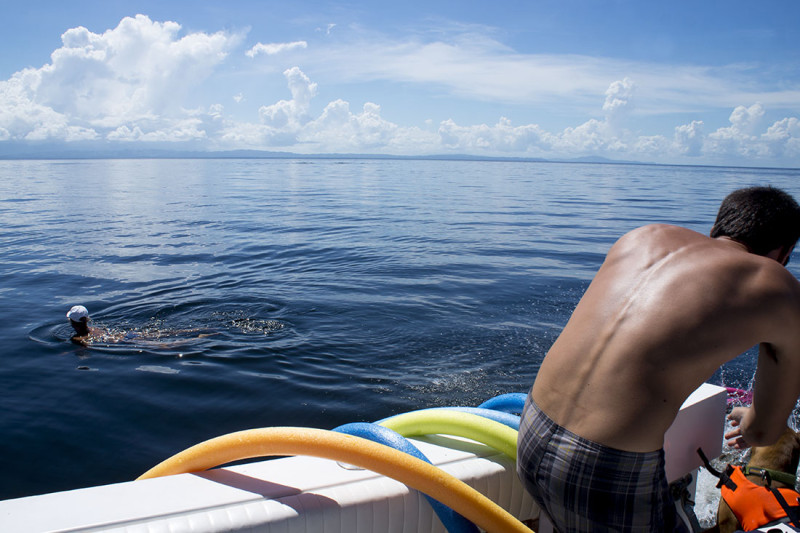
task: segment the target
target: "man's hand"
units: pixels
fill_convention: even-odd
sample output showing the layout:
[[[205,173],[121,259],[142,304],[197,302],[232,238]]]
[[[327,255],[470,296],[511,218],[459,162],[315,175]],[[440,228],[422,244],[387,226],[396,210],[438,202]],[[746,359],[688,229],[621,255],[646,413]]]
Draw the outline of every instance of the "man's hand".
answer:
[[[743,435],[742,420],[748,415],[752,416],[751,413],[751,409],[747,407],[735,407],[726,419],[731,420],[732,430],[725,434],[724,438],[727,439],[727,445],[738,450],[743,450],[750,447],[750,446],[744,438]]]

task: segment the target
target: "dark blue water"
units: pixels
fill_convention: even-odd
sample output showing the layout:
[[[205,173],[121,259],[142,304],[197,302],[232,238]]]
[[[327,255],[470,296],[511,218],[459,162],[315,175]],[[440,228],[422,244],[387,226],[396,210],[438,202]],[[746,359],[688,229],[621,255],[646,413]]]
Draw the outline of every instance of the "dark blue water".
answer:
[[[343,423],[376,419],[427,405],[474,405],[499,393],[528,391],[542,359],[614,240],[627,230],[649,222],[676,223],[707,233],[723,195],[739,186],[773,183],[800,197],[800,171],[717,168],[537,163],[351,160],[104,160],[96,161],[0,161],[0,499],[133,479],[156,463],[193,444],[224,433],[253,427],[293,425],[330,428]],[[65,312],[75,303],[87,306],[97,327],[157,335],[158,341],[97,344],[87,349],[72,344]],[[753,374],[754,356],[748,352],[713,378],[734,386],[746,386]],[[215,333],[202,339],[176,331],[195,328]]]

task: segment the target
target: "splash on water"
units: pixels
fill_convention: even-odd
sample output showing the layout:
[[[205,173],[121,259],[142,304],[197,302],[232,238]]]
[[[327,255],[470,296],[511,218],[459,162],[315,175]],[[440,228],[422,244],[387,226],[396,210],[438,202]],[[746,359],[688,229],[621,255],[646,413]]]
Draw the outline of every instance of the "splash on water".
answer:
[[[229,322],[230,326],[234,327],[243,333],[257,333],[267,335],[280,330],[284,328],[284,324],[276,320],[270,320],[250,318],[239,318]]]
[[[273,319],[265,319],[253,317],[248,315],[242,311],[234,312],[215,312],[211,315],[221,323],[232,329],[245,334],[257,334],[268,335],[282,330],[286,327],[286,323]]]
[[[701,467],[698,473],[695,500],[695,513],[701,526],[708,528],[713,526],[716,522],[717,513],[720,497],[720,490],[717,486],[718,479],[705,468]],[[710,459],[711,467],[718,471],[723,471],[729,463],[735,466],[746,464],[749,458],[749,450],[736,450],[727,446],[723,439],[722,454],[718,457]],[[732,427],[726,418],[724,433],[728,432]]]

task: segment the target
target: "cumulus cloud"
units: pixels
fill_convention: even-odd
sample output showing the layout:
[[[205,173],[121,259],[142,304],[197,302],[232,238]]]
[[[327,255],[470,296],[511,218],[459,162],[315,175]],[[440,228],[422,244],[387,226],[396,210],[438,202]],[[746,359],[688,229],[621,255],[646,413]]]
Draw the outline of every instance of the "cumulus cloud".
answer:
[[[296,42],[282,43],[270,43],[268,44],[258,43],[244,53],[248,56],[253,58],[261,54],[272,55],[276,55],[280,53],[296,49],[304,49],[308,46],[306,41],[294,41]]]
[[[800,156],[800,130],[797,117],[788,117],[775,122],[762,131],[764,122],[765,110],[759,102],[748,107],[738,106],[734,109],[729,118],[730,126],[720,128],[708,135],[704,140],[703,151],[708,154],[712,154],[717,157],[736,157],[755,160],[779,157],[788,157],[795,158]]]
[[[787,157],[795,159],[800,157],[800,119],[794,117],[781,119],[773,123],[760,138],[769,146],[769,154],[777,158],[782,158]]]
[[[605,92],[606,98],[602,110],[606,113],[607,119],[611,121],[616,119],[621,115],[630,111],[633,107],[633,97],[635,89],[635,84],[631,79],[626,77],[622,80],[613,82]]]
[[[380,106],[371,102],[365,103],[360,113],[351,113],[349,103],[341,100],[337,100],[328,104],[321,115],[309,124],[303,136],[305,141],[332,147],[335,151],[348,150],[370,150],[394,145],[395,136],[400,128],[396,125],[383,119],[380,114]]]
[[[173,122],[182,120],[186,114],[182,107],[190,90],[205,80],[226,57],[239,38],[222,32],[212,34],[198,33],[179,36],[180,25],[173,22],[154,22],[144,15],[123,18],[117,27],[100,34],[94,33],[83,27],[68,29],[62,36],[62,47],[51,53],[51,62],[38,69],[26,69],[13,75],[8,81],[0,82],[0,126],[16,139],[51,139],[68,140],[97,138],[106,135],[111,139],[134,135],[144,139],[151,138],[144,133],[150,126],[151,136],[161,139],[170,137],[169,131],[180,132],[174,140],[182,140],[193,131]]]
[[[703,121],[692,121],[690,124],[682,125],[675,128],[674,143],[675,148],[679,153],[691,156],[697,156],[701,155],[703,146]]]
[[[736,107],[730,116],[731,127],[740,133],[751,134],[755,132],[761,124],[765,113],[764,109],[761,103],[756,103],[747,108],[741,105]]]
[[[477,150],[495,152],[542,154],[546,153],[553,148],[556,138],[536,125],[513,126],[510,120],[502,116],[496,125],[459,126],[452,120],[443,121],[439,126],[438,133],[442,146],[455,151],[473,152]]]
[[[548,157],[568,157],[595,155],[660,162],[696,162],[700,159],[713,163],[758,164],[762,161],[797,160],[800,155],[800,119],[793,117],[781,119],[764,129],[765,109],[761,103],[735,107],[729,118],[729,125],[706,134],[704,121],[695,120],[675,128],[672,139],[659,135],[640,135],[618,127],[619,118],[630,111],[636,84],[628,78],[610,83],[602,109],[606,116],[603,120],[591,119],[579,125],[568,127],[559,132],[549,132],[536,125],[512,126],[510,120],[503,118],[495,125],[460,126],[450,119],[442,122],[438,131],[440,147],[454,152],[526,155]]]
[[[603,120],[591,119],[579,125],[566,128],[560,132],[549,132],[535,124],[513,126],[510,119],[503,117],[494,125],[459,126],[452,120],[443,121],[438,130],[441,145],[451,150],[472,153],[479,151],[494,154],[515,154],[546,157],[555,155],[570,156],[623,153],[629,148],[630,133],[615,127],[616,121],[630,109],[635,85],[629,78],[611,83],[605,93],[606,99],[602,109],[607,117]]]
[[[311,100],[317,93],[317,84],[312,82],[298,67],[293,67],[284,71],[292,96],[292,100],[281,100],[273,104],[260,107],[259,113],[262,123],[272,127],[296,130],[309,120],[308,112]]]

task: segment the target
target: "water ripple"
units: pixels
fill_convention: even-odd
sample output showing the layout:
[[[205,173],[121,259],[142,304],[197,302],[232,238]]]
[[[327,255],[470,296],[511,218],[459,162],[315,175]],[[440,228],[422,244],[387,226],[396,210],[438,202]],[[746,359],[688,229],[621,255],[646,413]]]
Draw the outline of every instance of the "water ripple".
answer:
[[[97,160],[89,161],[0,161],[0,332],[4,341],[4,365],[0,369],[0,468],[15,484],[0,487],[0,498],[131,479],[179,449],[229,431],[269,425],[333,426],[432,405],[475,405],[498,393],[527,391],[539,365],[615,239],[629,229],[650,222],[668,222],[707,232],[726,190],[767,180],[798,195],[799,172],[710,168],[457,161]],[[96,326],[129,339],[83,347],[72,344],[64,312],[75,303],[88,306]],[[715,375],[715,381],[742,387],[752,378],[755,357],[747,354]],[[39,459],[59,455],[57,472]]]

